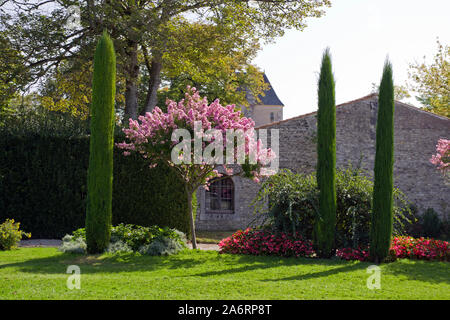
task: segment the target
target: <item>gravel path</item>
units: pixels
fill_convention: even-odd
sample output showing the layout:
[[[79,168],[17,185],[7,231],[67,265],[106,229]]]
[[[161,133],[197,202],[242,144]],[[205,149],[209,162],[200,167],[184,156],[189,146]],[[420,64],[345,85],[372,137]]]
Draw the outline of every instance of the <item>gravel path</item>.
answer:
[[[22,247],[58,247],[62,244],[62,240],[50,239],[34,239],[30,240],[21,240],[19,246]],[[197,244],[198,249],[203,250],[214,250],[218,252],[219,248],[217,244],[204,244],[201,243]],[[192,246],[189,242],[188,247],[192,249]]]
[[[34,239],[30,240],[21,240],[19,246],[22,247],[58,247],[62,244],[62,240],[50,239]]]
[[[219,246],[216,244],[206,244],[198,243],[197,246],[198,249],[203,250],[212,250],[219,251]],[[192,244],[190,242],[188,245],[189,248],[192,248]]]

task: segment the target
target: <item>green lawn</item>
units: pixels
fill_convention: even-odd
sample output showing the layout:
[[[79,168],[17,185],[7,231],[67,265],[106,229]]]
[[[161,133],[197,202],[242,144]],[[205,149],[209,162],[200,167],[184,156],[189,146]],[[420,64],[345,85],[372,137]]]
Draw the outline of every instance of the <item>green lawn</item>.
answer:
[[[55,248],[22,248],[12,251],[0,252],[0,299],[450,299],[450,264],[442,262],[409,261],[405,260],[381,266],[381,290],[368,290],[366,284],[368,263],[348,262],[337,260],[324,260],[228,255],[221,255],[213,251],[187,250],[177,255],[168,257],[152,257],[135,254],[89,256],[66,254],[61,253]],[[68,265],[78,265],[81,269],[81,290],[69,290],[66,286],[67,277],[66,270]]]

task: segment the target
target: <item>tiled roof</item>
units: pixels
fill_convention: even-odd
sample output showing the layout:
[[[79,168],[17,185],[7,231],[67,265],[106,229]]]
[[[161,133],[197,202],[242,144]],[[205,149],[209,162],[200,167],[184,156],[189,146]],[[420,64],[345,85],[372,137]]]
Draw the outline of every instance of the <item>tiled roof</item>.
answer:
[[[403,105],[411,109],[416,111],[425,113],[431,116],[439,118],[445,120],[450,120],[449,118],[438,115],[422,109],[416,107],[399,101],[395,101],[395,103],[398,103]],[[268,127],[289,121],[303,118],[317,113],[317,111],[315,111],[310,113],[301,115],[287,119],[276,122],[274,122],[257,127],[259,128],[263,128]],[[373,98],[378,96],[378,94],[377,93],[373,93],[355,100],[350,101],[337,105],[336,108],[355,103],[365,100]]]
[[[264,96],[260,95],[258,97],[260,101],[260,102],[255,101],[254,97],[249,93],[247,95],[247,99],[250,105],[271,105],[284,106],[284,105],[278,97],[270,83],[265,73],[263,75],[264,80],[268,85],[269,83],[269,89],[266,91]]]

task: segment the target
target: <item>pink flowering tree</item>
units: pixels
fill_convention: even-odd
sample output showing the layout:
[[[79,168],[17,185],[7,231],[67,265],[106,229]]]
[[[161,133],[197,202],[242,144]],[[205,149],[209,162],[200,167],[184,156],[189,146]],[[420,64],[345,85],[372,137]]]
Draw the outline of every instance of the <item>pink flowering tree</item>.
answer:
[[[123,128],[127,140],[116,145],[123,150],[125,157],[132,152],[138,153],[147,160],[151,168],[162,162],[174,168],[183,182],[185,188],[190,217],[190,224],[193,249],[197,247],[196,243],[195,226],[192,204],[193,193],[201,186],[207,188],[212,179],[216,180],[238,175],[251,178],[258,183],[261,176],[270,174],[274,172],[265,168],[275,157],[274,151],[263,147],[261,140],[257,139],[253,120],[242,116],[240,111],[233,105],[221,106],[218,99],[209,105],[206,98],[201,98],[196,89],[188,87],[185,98],[178,102],[166,100],[167,113],[156,106],[151,113],[147,113],[136,120],[129,119],[129,128]]]
[[[439,139],[436,149],[437,153],[431,157],[430,162],[436,166],[438,170],[442,171],[444,175],[448,175],[450,171],[450,140],[444,139]]]

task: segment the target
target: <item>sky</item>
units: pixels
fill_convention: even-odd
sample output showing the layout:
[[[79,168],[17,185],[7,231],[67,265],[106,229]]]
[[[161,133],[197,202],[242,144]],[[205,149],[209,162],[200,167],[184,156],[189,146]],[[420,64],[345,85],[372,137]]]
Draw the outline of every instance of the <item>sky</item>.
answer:
[[[437,50],[437,36],[442,44],[450,44],[450,0],[331,0],[332,8],[325,8],[325,15],[320,18],[312,18],[307,20],[308,25],[303,31],[289,30],[273,43],[264,46],[253,62],[266,73],[278,96],[285,106],[284,111],[284,119],[311,112],[317,110],[317,83],[322,55],[325,48],[329,46],[332,57],[333,70],[336,83],[336,103],[338,104],[357,99],[371,93],[373,83],[379,84],[385,59],[388,55],[393,66],[394,83],[403,86],[408,78],[408,64],[416,62],[422,62],[425,56],[427,62],[431,62]],[[414,105],[421,106],[413,97],[403,101]]]

